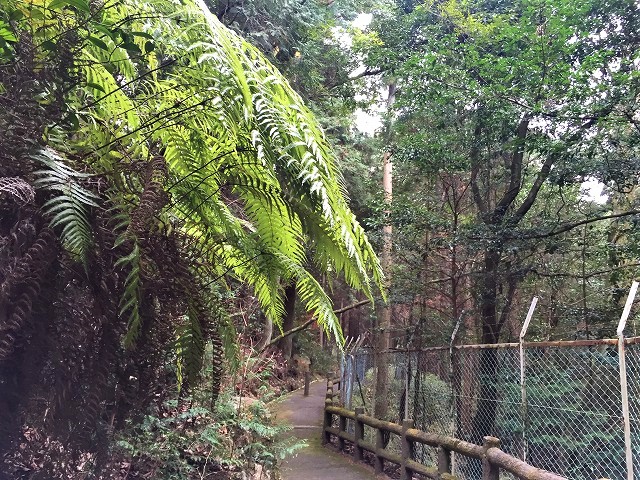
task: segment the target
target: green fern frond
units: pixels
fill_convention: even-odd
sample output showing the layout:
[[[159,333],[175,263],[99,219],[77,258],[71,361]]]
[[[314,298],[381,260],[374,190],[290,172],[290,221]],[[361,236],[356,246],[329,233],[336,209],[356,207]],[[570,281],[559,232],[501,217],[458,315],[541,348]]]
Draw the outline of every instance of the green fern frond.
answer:
[[[286,256],[279,256],[280,259],[292,273],[295,280],[296,291],[306,310],[317,318],[317,322],[329,335],[334,337],[339,346],[344,343],[344,339],[339,320],[335,314],[332,301],[319,283],[308,270],[293,262]]]
[[[219,334],[223,347],[224,354],[230,374],[233,374],[238,371],[240,364],[240,345],[238,339],[238,335],[234,324],[228,313],[226,311],[222,311],[219,321]]]
[[[200,323],[199,313],[191,300],[188,304],[187,312],[176,329],[176,337],[175,346],[177,357],[177,365],[178,385],[182,386],[185,381],[192,383],[196,381],[202,369],[204,356],[205,342]]]
[[[251,286],[266,316],[277,324],[281,321],[285,311],[283,299],[283,289],[281,285],[282,276],[287,273],[276,255],[270,252],[252,251],[243,251],[232,246],[226,246],[224,258],[234,275]]]
[[[127,331],[125,335],[123,343],[126,348],[130,348],[134,346],[140,331],[141,325],[141,320],[139,308],[141,300],[140,285],[140,265],[141,255],[139,245],[135,242],[130,254],[120,258],[115,263],[116,268],[119,266],[130,269],[124,283],[124,291],[119,306],[119,316],[127,319]]]
[[[82,187],[78,181],[90,177],[90,175],[78,172],[69,167],[62,156],[50,149],[41,149],[33,158],[43,164],[47,168],[36,172],[37,177],[35,184],[37,188],[56,192],[59,194],[47,200],[43,206],[45,214],[50,218],[50,227],[59,229],[63,246],[76,259],[85,262],[88,251],[93,243],[92,230],[89,220],[89,211],[91,207],[98,208],[99,197],[92,192]]]

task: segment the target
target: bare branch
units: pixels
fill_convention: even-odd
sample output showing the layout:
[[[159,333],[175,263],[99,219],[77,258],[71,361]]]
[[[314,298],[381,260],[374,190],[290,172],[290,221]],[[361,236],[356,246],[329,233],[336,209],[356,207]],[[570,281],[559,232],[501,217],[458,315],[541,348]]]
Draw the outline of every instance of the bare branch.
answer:
[[[530,239],[539,239],[546,238],[567,232],[577,227],[600,221],[619,218],[636,215],[640,215],[640,210],[631,210],[629,211],[620,213],[585,219],[574,223],[564,225],[556,230],[551,231],[546,233],[525,235],[521,236],[511,236],[508,238],[521,240]]]
[[[306,321],[302,324],[278,336],[273,339],[263,347],[260,351],[261,352],[270,346],[278,342],[282,339],[288,336],[303,330],[310,326],[310,325],[316,321],[315,316]],[[337,315],[341,314],[347,311],[370,303],[370,300],[366,299],[347,306],[341,308],[333,311],[333,313]]]

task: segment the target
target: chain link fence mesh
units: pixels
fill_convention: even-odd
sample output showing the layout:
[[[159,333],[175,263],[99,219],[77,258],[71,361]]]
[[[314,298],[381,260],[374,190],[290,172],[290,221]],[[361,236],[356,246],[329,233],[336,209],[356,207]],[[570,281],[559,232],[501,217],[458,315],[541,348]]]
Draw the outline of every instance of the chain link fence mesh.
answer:
[[[526,343],[521,356],[519,344],[457,346],[452,349],[439,347],[415,351],[398,351],[385,353],[379,364],[387,367],[388,388],[384,398],[387,403],[387,420],[401,423],[404,418],[411,418],[418,429],[451,436],[480,445],[485,434],[499,437],[504,451],[533,465],[576,480],[599,479],[623,480],[627,478],[619,354],[616,342],[607,342],[598,341]],[[344,357],[342,397],[347,408],[362,406],[372,413],[375,395],[375,358],[371,351],[362,349]],[[640,345],[628,338],[625,356],[633,465],[640,472]],[[454,473],[464,479],[481,479],[481,463],[458,456],[453,459]],[[429,466],[437,466],[436,450],[427,446],[417,445],[414,452],[415,460]],[[400,450],[400,442],[391,435],[388,446]],[[366,441],[375,442],[372,432],[365,431]]]

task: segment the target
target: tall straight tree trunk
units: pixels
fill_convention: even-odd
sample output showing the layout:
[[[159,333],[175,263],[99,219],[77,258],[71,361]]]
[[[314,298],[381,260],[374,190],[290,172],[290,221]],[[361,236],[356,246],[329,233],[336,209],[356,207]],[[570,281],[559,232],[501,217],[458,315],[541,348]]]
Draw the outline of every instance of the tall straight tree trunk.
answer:
[[[390,347],[391,305],[388,303],[380,306],[378,310],[375,347],[376,374],[374,416],[382,419],[387,417],[388,405],[388,375],[389,365],[387,353]],[[384,211],[385,221],[383,228],[383,243],[381,255],[381,265],[385,275],[385,289],[389,293],[391,285],[391,279],[393,232],[391,221],[392,187],[392,170],[391,151],[386,151],[383,157],[383,186],[385,207]],[[390,111],[395,99],[395,93],[396,87],[395,83],[391,83],[388,88],[387,111]],[[386,135],[388,141],[390,135],[391,125],[387,124]]]
[[[291,284],[285,288],[285,299],[284,301],[285,313],[282,326],[283,332],[287,332],[293,328],[294,328],[295,318],[296,288],[295,284]],[[278,347],[281,351],[285,360],[289,360],[292,356],[293,340],[293,335],[288,335],[280,340],[278,343]]]

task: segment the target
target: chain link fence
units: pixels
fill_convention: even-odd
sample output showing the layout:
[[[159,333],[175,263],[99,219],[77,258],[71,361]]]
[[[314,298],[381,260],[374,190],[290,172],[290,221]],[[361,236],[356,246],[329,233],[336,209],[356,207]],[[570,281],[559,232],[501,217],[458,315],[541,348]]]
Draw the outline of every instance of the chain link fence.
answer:
[[[342,398],[348,408],[363,406],[372,413],[376,396],[387,403],[387,419],[399,423],[405,418],[413,419],[415,426],[421,430],[453,436],[480,445],[484,435],[500,437],[503,450],[536,466],[573,479],[627,479],[623,404],[627,403],[629,413],[631,456],[635,471],[640,471],[640,337],[625,339],[626,378],[628,382],[628,396],[622,394],[618,340],[594,340],[488,345],[475,345],[431,348],[418,351],[397,351],[385,353],[378,360],[370,350],[362,349],[344,357],[343,366]],[[454,471],[461,479],[481,479],[481,463],[454,457]],[[415,452],[416,460],[436,467],[436,452],[427,446],[417,446]],[[387,366],[387,392],[375,392],[375,364]],[[393,438],[388,441],[393,448]]]

